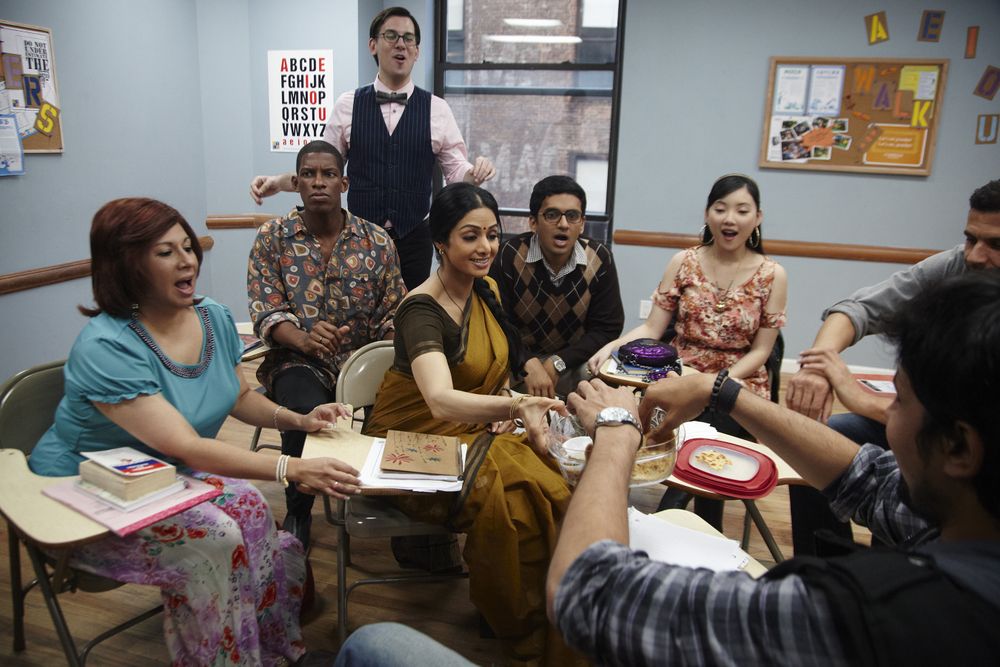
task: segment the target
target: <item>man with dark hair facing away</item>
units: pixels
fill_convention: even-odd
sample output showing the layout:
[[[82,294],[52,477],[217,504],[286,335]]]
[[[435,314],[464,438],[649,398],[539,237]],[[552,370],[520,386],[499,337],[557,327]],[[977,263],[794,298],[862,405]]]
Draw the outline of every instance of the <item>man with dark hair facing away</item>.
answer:
[[[410,75],[420,53],[420,27],[413,15],[403,7],[390,7],[379,12],[370,24],[369,50],[379,67],[375,82],[344,94],[337,99],[322,138],[338,149],[348,160],[347,171],[352,183],[348,196],[348,207],[351,213],[386,228],[396,245],[400,257],[402,277],[408,289],[414,288],[429,277],[432,257],[432,244],[426,220],[432,192],[434,163],[439,163],[446,183],[465,181],[479,185],[495,176],[493,164],[486,157],[478,157],[473,164],[468,162],[466,145],[450,108],[443,99],[415,86]],[[250,194],[259,206],[263,198],[281,191],[294,191],[290,173],[277,176],[257,176],[251,181]]]
[[[610,250],[601,243],[581,237],[586,219],[586,194],[579,184],[568,176],[552,175],[534,185],[529,204],[531,231],[515,237],[502,245],[491,268],[491,274],[500,290],[503,307],[514,325],[521,333],[526,352],[525,375],[522,389],[533,396],[565,396],[582,379],[588,376],[585,366],[587,360],[607,343],[621,334],[624,318],[617,273]]]
[[[383,229],[342,209],[340,195],[348,186],[340,153],[331,144],[317,139],[299,150],[292,183],[304,203],[284,217],[264,224],[259,229],[250,254],[247,280],[249,307],[255,333],[270,346],[256,376],[279,407],[306,414],[317,405],[333,401],[339,370],[349,354],[373,341],[393,338],[393,314],[406,292],[401,279],[395,245]],[[286,489],[287,514],[282,527],[295,535],[308,550],[314,497],[291,486]],[[300,457],[306,434],[300,431],[281,432],[282,453]]]
[[[890,450],[855,443],[818,422],[754,395],[723,375],[701,374],[670,378],[651,385],[637,411],[632,393],[596,381],[581,384],[567,403],[596,440],[565,517],[548,576],[549,615],[569,643],[599,664],[894,665],[995,664],[1000,651],[1000,431],[1000,273],[973,272],[933,285],[899,309],[889,328],[898,346],[897,397],[888,412],[887,434]],[[728,413],[824,493],[836,514],[867,526],[893,549],[845,548],[845,554],[829,558],[797,557],[779,565],[757,581],[740,571],[715,572],[650,561],[645,553],[628,549],[627,497],[629,480],[643,424],[656,406],[667,412],[654,441],[709,405]]]

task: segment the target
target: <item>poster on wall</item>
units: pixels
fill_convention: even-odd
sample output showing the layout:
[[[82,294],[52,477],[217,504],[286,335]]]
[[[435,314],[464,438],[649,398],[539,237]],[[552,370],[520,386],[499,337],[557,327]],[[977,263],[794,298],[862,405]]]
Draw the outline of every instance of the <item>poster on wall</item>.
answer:
[[[905,60],[845,58],[771,58],[771,70],[759,166],[769,168],[888,173],[927,176],[930,172],[948,64],[947,60]]]
[[[0,176],[23,175],[24,171],[22,142],[18,132],[16,120],[14,114],[0,114]]]
[[[60,105],[56,76],[51,30],[41,27],[15,23],[0,20],[0,114],[13,115],[25,153],[63,152],[63,142],[59,109]]]
[[[269,138],[271,152],[296,152],[303,146],[311,141],[322,138],[329,110],[333,103],[332,50],[283,50],[268,52]]]

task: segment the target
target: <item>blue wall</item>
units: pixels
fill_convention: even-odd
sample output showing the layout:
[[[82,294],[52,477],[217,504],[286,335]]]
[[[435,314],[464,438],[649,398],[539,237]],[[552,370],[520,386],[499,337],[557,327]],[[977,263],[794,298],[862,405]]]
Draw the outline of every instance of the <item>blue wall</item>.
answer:
[[[702,227],[706,193],[717,176],[733,171],[751,174],[761,186],[765,245],[768,238],[943,249],[961,242],[971,190],[1000,175],[1000,145],[974,146],[976,115],[1000,112],[1000,95],[992,103],[971,94],[987,64],[1000,65],[1000,3],[977,0],[954,0],[930,4],[891,0],[875,5],[857,0],[829,3],[770,0],[766,2],[707,1],[692,3],[631,0],[626,21],[622,110],[614,226],[619,229],[696,233]],[[757,168],[770,56],[943,58],[951,59],[932,173],[927,178],[770,170]],[[789,274],[788,324],[785,331],[787,359],[810,345],[820,324],[821,310],[863,285],[875,283],[901,267],[897,265],[777,257]],[[628,328],[638,323],[638,304],[652,293],[673,250],[615,246]],[[891,351],[882,341],[868,340],[844,354],[850,363],[892,367]],[[924,8],[947,10],[941,43],[916,42],[917,27]],[[885,9],[891,40],[874,46],[867,45],[863,16]],[[964,60],[966,26],[981,25],[977,59]]]
[[[889,0],[877,7],[855,0],[833,3],[707,1],[694,3],[631,0],[628,6],[615,227],[694,233],[701,225],[704,197],[714,177],[729,171],[747,171],[760,181],[764,197],[765,237],[945,249],[960,240],[971,189],[999,175],[1000,148],[972,145],[975,115],[998,112],[999,98],[992,103],[970,95],[986,64],[1000,65],[1000,3],[954,0],[933,5],[947,11],[941,44],[921,44],[914,40],[922,7],[905,0]],[[0,18],[49,27],[53,32],[66,150],[62,155],[29,155],[26,176],[0,179],[0,274],[86,258],[90,218],[100,205],[115,197],[146,194],[175,205],[202,235],[206,215],[253,212],[246,188],[252,175],[290,170],[294,155],[268,151],[265,57],[268,49],[333,48],[335,95],[372,80],[375,71],[366,47],[369,18],[381,7],[397,3],[371,0],[93,0],[4,0]],[[773,55],[951,58],[933,174],[926,178],[784,172],[756,168],[769,58]],[[89,280],[78,280],[0,297],[0,307],[7,316],[0,338],[0,379],[30,365],[65,356],[84,321],[74,307],[90,300]],[[859,286],[877,281],[898,267],[878,264],[780,258],[791,278],[787,346],[791,356],[811,342],[822,308]],[[198,289],[231,306],[238,320],[246,319],[245,270],[252,230],[211,230],[216,246],[207,256]],[[638,302],[652,291],[671,253],[667,250],[616,247],[629,326],[637,322]],[[432,86],[433,1],[402,2],[422,21],[423,45],[414,78],[420,86]],[[863,15],[883,9],[888,13],[891,41],[870,48],[864,39]],[[872,342],[847,354],[853,363],[887,366],[889,355]],[[981,25],[978,59],[963,60],[965,26]],[[297,202],[291,194],[269,199],[262,211],[283,215]]]

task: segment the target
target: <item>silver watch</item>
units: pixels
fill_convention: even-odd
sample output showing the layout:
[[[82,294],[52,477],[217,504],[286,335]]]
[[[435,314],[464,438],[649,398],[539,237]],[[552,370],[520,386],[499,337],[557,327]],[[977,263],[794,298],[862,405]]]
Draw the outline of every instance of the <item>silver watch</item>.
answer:
[[[567,369],[565,362],[557,355],[553,355],[549,358],[552,360],[553,366],[557,373],[563,373]]]
[[[624,408],[616,406],[603,408],[597,415],[594,428],[595,432],[597,428],[604,426],[614,426],[629,425],[635,427],[641,435],[643,431],[642,427],[637,418],[628,410]]]

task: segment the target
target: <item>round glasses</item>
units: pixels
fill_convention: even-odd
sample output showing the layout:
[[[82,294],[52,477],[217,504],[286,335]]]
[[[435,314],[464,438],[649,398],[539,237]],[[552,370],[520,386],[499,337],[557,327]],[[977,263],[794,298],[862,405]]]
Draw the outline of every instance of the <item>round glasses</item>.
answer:
[[[396,44],[401,37],[407,46],[413,46],[416,42],[416,35],[413,33],[399,33],[393,30],[387,30],[381,33],[381,37],[391,44]]]
[[[579,223],[583,218],[583,214],[580,210],[572,209],[564,211],[554,208],[549,208],[541,212],[541,217],[547,222],[553,224],[557,224],[564,215],[568,224],[573,224]]]

